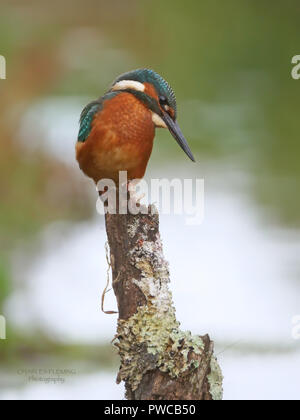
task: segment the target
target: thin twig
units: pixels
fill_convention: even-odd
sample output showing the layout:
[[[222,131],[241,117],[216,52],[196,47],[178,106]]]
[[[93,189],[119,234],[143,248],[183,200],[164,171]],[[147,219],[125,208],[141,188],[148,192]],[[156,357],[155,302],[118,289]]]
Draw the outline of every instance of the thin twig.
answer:
[[[108,263],[107,276],[107,281],[106,285],[102,294],[101,305],[101,310],[106,314],[116,314],[119,312],[113,311],[106,311],[104,310],[104,306],[105,296],[107,292],[111,290],[112,289],[107,290],[109,285],[110,279],[110,273],[111,263],[108,255],[109,255],[108,243],[106,242],[105,246],[107,265]]]
[[[216,356],[220,356],[219,355],[224,353],[226,351],[232,348],[238,344],[241,344],[239,343],[243,342],[242,338],[241,340],[239,340],[225,347],[223,350],[216,354]]]

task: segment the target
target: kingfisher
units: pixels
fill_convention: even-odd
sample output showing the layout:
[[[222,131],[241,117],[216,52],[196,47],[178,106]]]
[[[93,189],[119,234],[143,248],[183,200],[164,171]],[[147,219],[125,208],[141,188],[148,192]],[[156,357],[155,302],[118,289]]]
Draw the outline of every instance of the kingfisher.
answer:
[[[130,180],[143,178],[152,150],[156,127],[167,128],[179,145],[191,160],[195,160],[186,140],[177,123],[177,108],[175,94],[171,87],[159,74],[152,70],[144,68],[131,71],[120,75],[113,83],[110,88],[103,96],[87,105],[83,110],[80,117],[80,125],[76,149],[76,157],[81,170],[97,184],[102,179],[112,179],[118,186],[119,171],[127,171],[127,179]]]

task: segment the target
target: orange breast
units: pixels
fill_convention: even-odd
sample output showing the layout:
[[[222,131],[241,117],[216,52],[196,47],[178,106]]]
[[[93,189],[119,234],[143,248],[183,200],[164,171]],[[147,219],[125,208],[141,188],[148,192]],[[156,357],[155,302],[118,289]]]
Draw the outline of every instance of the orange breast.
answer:
[[[112,179],[117,183],[119,175],[119,171],[127,171],[128,179],[143,178],[152,149],[155,130],[151,112],[136,98],[130,93],[125,92],[119,94],[112,99],[104,102],[103,108],[95,117],[92,123],[92,129],[90,135],[84,143],[77,143],[76,148],[77,159],[81,168],[85,174],[92,178],[97,183],[100,179],[107,178]]]

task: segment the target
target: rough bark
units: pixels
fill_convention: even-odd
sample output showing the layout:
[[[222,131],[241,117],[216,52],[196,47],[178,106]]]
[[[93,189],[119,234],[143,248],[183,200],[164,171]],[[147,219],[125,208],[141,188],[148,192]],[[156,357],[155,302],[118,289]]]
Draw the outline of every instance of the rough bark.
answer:
[[[222,374],[216,359],[213,354],[213,343],[208,336],[192,336],[189,331],[184,332],[179,329],[179,323],[176,319],[171,293],[168,286],[169,280],[168,264],[164,259],[159,230],[159,217],[154,207],[149,207],[148,214],[126,215],[106,214],[106,228],[109,242],[113,281],[113,288],[117,299],[119,314],[117,333],[114,344],[118,349],[121,361],[117,382],[125,381],[126,397],[132,400],[209,400],[222,398]]]

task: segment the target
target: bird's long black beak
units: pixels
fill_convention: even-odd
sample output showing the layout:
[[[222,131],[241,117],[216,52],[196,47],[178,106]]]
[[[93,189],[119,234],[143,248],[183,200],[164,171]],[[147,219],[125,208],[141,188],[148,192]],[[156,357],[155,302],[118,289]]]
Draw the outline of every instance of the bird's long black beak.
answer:
[[[164,112],[162,118],[163,119],[172,135],[183,150],[192,161],[195,162],[194,156],[193,155],[184,136],[181,131],[180,127],[178,126],[177,122],[175,122],[167,112]]]

